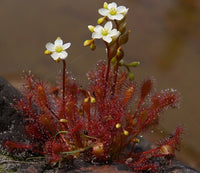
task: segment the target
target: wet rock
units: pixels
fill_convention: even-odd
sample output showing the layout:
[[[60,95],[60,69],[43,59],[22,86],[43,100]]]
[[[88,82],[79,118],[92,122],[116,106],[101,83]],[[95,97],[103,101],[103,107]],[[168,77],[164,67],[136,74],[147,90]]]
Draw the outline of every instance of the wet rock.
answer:
[[[0,79],[0,115],[0,132],[7,131],[10,129],[13,124],[18,124],[21,120],[22,122],[22,117],[18,114],[17,114],[15,109],[13,108],[12,104],[14,103],[14,99],[16,98],[20,98],[21,96],[20,92],[17,90],[10,84],[4,79],[1,76]]]
[[[198,173],[198,171],[193,169],[188,166],[184,164],[179,161],[175,160],[172,160],[171,164],[169,164],[169,165],[165,167],[164,171],[167,173],[173,172],[174,173]]]
[[[22,135],[24,132],[22,126],[23,128],[23,118],[15,109],[13,105],[14,103],[15,105],[15,99],[18,99],[22,97],[21,93],[10,84],[4,78],[0,77],[0,140],[1,142],[7,139],[18,140],[22,139]]]

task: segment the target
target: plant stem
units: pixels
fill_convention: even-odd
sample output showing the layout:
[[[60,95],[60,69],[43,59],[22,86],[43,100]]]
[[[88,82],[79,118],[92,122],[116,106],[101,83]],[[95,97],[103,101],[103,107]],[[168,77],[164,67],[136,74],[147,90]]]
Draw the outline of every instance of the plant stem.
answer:
[[[107,42],[104,41],[105,44],[107,49],[107,64],[106,77],[106,84],[105,84],[106,86],[108,81],[110,69],[110,60],[111,62],[110,53],[110,48]]]
[[[119,62],[117,58],[116,58],[117,60],[116,64],[114,66],[114,71],[113,69],[114,73],[114,82],[112,88],[112,95],[116,94],[115,93],[115,87],[117,82],[118,72]],[[117,56],[116,55],[116,57],[117,57]]]
[[[62,97],[63,105],[63,111],[65,115],[65,85],[66,71],[66,64],[65,60],[62,60],[63,64],[63,93]]]

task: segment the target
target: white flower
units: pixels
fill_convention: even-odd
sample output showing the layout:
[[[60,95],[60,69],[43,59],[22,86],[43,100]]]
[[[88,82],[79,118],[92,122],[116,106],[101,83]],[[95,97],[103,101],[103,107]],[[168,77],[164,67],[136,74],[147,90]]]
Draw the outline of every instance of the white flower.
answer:
[[[51,56],[55,61],[59,61],[61,59],[65,59],[68,55],[68,54],[65,50],[69,48],[71,45],[71,43],[67,43],[63,44],[63,40],[59,37],[55,40],[54,44],[49,42],[49,43],[46,44],[46,48],[48,52],[49,51],[51,55]]]
[[[107,2],[105,7],[98,10],[98,11],[101,15],[106,16],[111,20],[122,20],[127,13],[128,12],[128,8],[124,7],[126,6],[121,6],[117,7],[117,4],[114,2],[107,4]]]
[[[112,29],[112,22],[111,21],[107,22],[104,26],[103,28],[101,25],[97,25],[94,29],[94,32],[92,34],[92,38],[95,39],[102,39],[108,43],[110,43],[112,40],[120,35],[120,32],[115,29]]]

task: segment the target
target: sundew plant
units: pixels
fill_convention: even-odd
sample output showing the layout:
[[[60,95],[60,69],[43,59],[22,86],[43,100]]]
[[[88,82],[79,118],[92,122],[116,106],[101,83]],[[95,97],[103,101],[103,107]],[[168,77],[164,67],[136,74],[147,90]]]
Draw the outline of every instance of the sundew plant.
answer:
[[[91,50],[95,50],[97,40],[101,40],[105,44],[106,52],[106,59],[97,63],[96,68],[88,72],[88,84],[87,89],[83,89],[66,70],[66,59],[68,55],[67,50],[71,45],[71,43],[65,43],[59,36],[54,43],[47,43],[45,54],[50,56],[56,62],[62,64],[62,70],[57,86],[51,88],[44,82],[29,73],[24,76],[26,81],[24,88],[24,97],[18,100],[16,106],[17,110],[21,111],[25,120],[25,130],[27,138],[31,141],[29,144],[21,143],[14,141],[6,141],[4,145],[11,152],[19,152],[22,150],[30,150],[45,157],[48,164],[57,163],[65,163],[65,161],[79,158],[89,162],[99,162],[101,163],[113,161],[127,164],[134,171],[140,171],[147,170],[156,171],[160,165],[156,162],[157,158],[169,160],[175,156],[175,150],[179,150],[183,128],[179,125],[173,134],[160,141],[155,143],[156,147],[147,151],[139,152],[134,151],[136,144],[140,143],[139,135],[158,124],[160,119],[160,114],[168,108],[174,108],[179,105],[180,97],[179,93],[173,89],[168,89],[155,92],[153,79],[149,78],[140,83],[136,82],[131,69],[139,65],[139,62],[135,61],[130,63],[125,63],[125,53],[122,46],[128,42],[130,31],[126,29],[126,17],[129,9],[123,6],[117,6],[116,2],[106,3],[98,11],[103,17],[99,18],[96,26],[89,25],[88,28],[91,33],[91,39],[85,41],[83,46],[88,46]]]

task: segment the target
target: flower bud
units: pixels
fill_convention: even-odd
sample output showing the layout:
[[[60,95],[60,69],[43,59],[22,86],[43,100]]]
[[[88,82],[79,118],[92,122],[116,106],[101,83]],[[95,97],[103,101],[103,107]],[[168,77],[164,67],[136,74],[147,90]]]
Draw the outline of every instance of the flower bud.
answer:
[[[104,1],[103,8],[108,9],[108,4],[109,3],[105,2]]]
[[[131,81],[135,80],[134,79],[134,74],[130,72],[128,75]]]
[[[45,55],[49,55],[53,53],[52,52],[48,50],[45,50],[44,53]]]
[[[117,50],[117,59],[119,62],[122,58],[123,60],[124,54],[124,52],[122,48],[120,46]]]
[[[93,42],[95,40],[91,39],[93,40],[85,40],[84,42],[84,46],[90,46]]]
[[[54,61],[59,62],[60,62],[60,58],[58,58]]]
[[[105,21],[106,17],[106,16],[102,17],[97,20],[97,22],[99,25],[103,23]]]
[[[89,25],[88,26],[89,31],[94,32],[95,26]]]
[[[123,132],[125,136],[129,135],[129,132],[127,130],[123,130]]]
[[[90,101],[91,103],[95,103],[96,101],[97,100],[93,97],[90,97]]]
[[[136,62],[131,62],[131,63],[127,65],[130,67],[136,67],[141,63],[138,61],[134,61]]]
[[[95,50],[96,48],[96,44],[93,42],[90,46],[91,51],[92,50]]]
[[[116,62],[116,57],[114,57],[111,59],[111,63],[114,65]]]
[[[125,33],[127,34],[122,35],[119,41],[120,46],[121,45],[127,43],[129,38],[129,34],[131,31],[130,30]]]
[[[119,123],[117,123],[116,126],[117,129],[121,127],[121,124]]]
[[[119,30],[121,34],[121,35],[125,33],[126,29],[126,27],[127,23],[125,23],[121,26],[120,26]]]
[[[89,97],[88,97],[84,99],[84,103],[88,103],[90,99]]]

